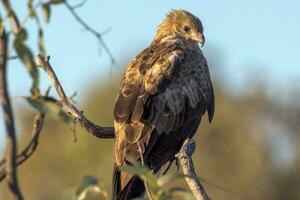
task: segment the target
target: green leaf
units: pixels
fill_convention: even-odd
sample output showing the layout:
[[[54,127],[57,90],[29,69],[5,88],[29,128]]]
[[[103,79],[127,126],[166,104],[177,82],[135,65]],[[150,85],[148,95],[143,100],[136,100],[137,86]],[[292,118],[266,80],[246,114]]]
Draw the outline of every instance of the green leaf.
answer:
[[[97,178],[88,175],[84,177],[80,184],[80,185],[76,191],[76,196],[80,196],[78,195],[83,192],[87,187],[92,186],[96,186],[98,185],[98,181]]]
[[[171,173],[164,175],[160,177],[157,180],[157,184],[158,182],[159,187],[161,187],[170,182],[177,179],[183,178],[186,177],[182,174],[174,173]]]
[[[125,171],[138,176],[147,183],[148,186],[152,194],[153,193],[158,193],[159,189],[160,189],[155,176],[151,170],[147,167],[142,165],[136,161],[134,161],[130,160],[130,163],[131,161],[132,165],[126,165],[121,167],[121,171]]]
[[[76,200],[106,200],[108,199],[108,195],[106,191],[102,189],[98,186],[98,179],[92,176],[85,176],[80,185],[76,191]]]
[[[35,64],[33,55],[30,48],[25,44],[25,42],[27,38],[27,33],[25,29],[20,29],[20,30],[15,36],[13,44],[14,47],[16,52],[20,58],[22,62],[26,67],[33,81],[32,87],[31,90],[32,95],[39,95],[39,75],[36,64]]]
[[[42,6],[42,10],[46,23],[49,23],[51,14],[51,10],[50,3],[43,3]]]
[[[27,6],[28,6],[29,16],[32,17],[36,16],[35,9],[34,10],[33,0],[29,0]]]
[[[15,40],[19,42],[23,42],[27,40],[28,36],[26,29],[22,28],[17,32],[17,33],[15,37]]]
[[[182,188],[174,188],[170,190],[169,193],[169,194],[171,198],[169,199],[174,199],[174,197],[176,197],[180,196],[180,199],[185,200],[191,200],[196,198],[189,192]]]
[[[71,120],[70,116],[65,112],[59,102],[54,99],[49,97],[40,96],[38,97],[28,97],[26,98],[29,104],[31,105],[40,112],[47,115],[51,117],[62,121],[66,123],[69,123]]]
[[[129,165],[125,165],[121,167],[121,170],[127,172],[131,173],[132,174],[140,176],[144,176],[148,173],[149,169],[146,167],[138,167]]]

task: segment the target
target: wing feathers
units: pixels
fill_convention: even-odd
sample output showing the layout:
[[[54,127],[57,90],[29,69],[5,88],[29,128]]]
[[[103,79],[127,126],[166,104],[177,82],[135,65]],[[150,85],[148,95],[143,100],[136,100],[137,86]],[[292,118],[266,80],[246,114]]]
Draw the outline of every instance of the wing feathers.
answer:
[[[185,48],[182,42],[174,41],[161,44],[153,44],[134,59],[129,65],[125,73],[120,93],[117,98],[114,113],[115,119],[118,129],[116,129],[115,154],[116,162],[119,166],[128,159],[126,155],[130,155],[138,159],[141,152],[137,152],[140,147],[143,153],[151,150],[145,150],[154,129],[158,135],[167,134],[178,133],[179,128],[185,127],[194,120],[200,121],[202,115],[207,111],[210,122],[214,112],[214,103],[213,90],[206,61],[199,49],[193,47]],[[151,144],[151,147],[156,144]]]

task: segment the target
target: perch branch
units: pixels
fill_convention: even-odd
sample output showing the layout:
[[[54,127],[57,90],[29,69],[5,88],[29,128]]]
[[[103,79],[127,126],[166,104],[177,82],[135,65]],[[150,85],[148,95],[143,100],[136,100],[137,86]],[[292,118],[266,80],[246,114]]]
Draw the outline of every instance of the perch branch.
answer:
[[[197,176],[195,172],[193,163],[192,159],[192,155],[194,152],[196,145],[195,141],[192,139],[187,139],[184,143],[180,151],[176,156],[180,163],[182,168],[183,174],[186,175],[185,179],[188,185],[194,196],[197,200],[210,200],[210,199],[206,193],[204,188],[201,183],[200,179]]]
[[[80,110],[73,105],[72,101],[68,98],[67,97],[56,75],[51,66],[49,61],[50,57],[48,56],[46,60],[42,55],[38,55],[36,61],[37,66],[41,68],[47,73],[53,84],[59,96],[60,100],[62,104],[66,109],[71,118],[80,123],[80,125],[90,133],[97,137],[102,138],[114,138],[114,128],[112,127],[102,127],[95,124],[86,118]]]
[[[3,116],[6,130],[6,145],[5,156],[6,160],[5,167],[5,171],[7,175],[7,182],[10,190],[15,200],[24,200],[18,183],[17,174],[16,160],[15,159],[17,151],[16,134],[13,114],[11,106],[9,94],[7,88],[7,75],[6,71],[7,63],[7,41],[8,41],[6,32],[2,29],[0,33],[0,95],[3,112]],[[2,22],[1,20],[0,18],[0,22]]]

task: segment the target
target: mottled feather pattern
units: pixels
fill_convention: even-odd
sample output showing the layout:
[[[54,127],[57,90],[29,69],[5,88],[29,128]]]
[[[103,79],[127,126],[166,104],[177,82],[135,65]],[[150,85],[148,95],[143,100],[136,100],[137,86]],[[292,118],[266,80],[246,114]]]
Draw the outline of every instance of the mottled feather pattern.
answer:
[[[137,177],[125,172],[121,171],[119,167],[125,164],[130,164],[130,158],[136,160],[141,160],[142,155],[145,164],[155,173],[165,164],[173,159],[180,149],[185,139],[193,137],[200,123],[202,117],[207,111],[210,122],[212,120],[214,112],[214,98],[213,89],[206,60],[201,51],[198,44],[204,45],[205,41],[202,23],[195,15],[183,10],[173,10],[166,17],[159,26],[153,41],[148,48],[145,49],[132,60],[127,67],[122,81],[120,91],[116,100],[114,112],[115,141],[114,146],[115,167],[114,171],[113,200],[127,200],[139,197],[144,193],[143,181]]]
[[[115,126],[120,127],[116,132],[117,133],[115,145],[116,151],[122,152],[116,159],[119,166],[126,160],[126,155],[132,155],[137,147],[137,142],[141,140],[143,129],[147,127],[145,135],[150,134],[154,127],[160,133],[168,133],[192,120],[199,113],[203,114],[207,109],[211,94],[211,84],[207,84],[210,80],[206,61],[198,46],[194,46],[187,44],[179,38],[168,37],[158,43],[154,43],[135,58],[129,65],[126,70],[119,95],[116,100],[115,113]],[[144,141],[145,143],[140,144],[142,149],[148,143],[149,135]],[[138,154],[132,157],[139,157]],[[198,106],[199,110],[194,110]],[[181,47],[186,46],[186,48]]]
[[[163,84],[166,85],[160,89],[156,95],[152,97],[142,120],[144,123],[153,125],[157,129],[159,133],[163,132],[168,133],[173,130],[192,120],[199,113],[204,114],[207,109],[212,98],[212,86],[206,61],[199,48],[195,47],[196,48],[186,49],[184,61],[178,64],[179,66],[174,75],[171,82],[166,80]],[[196,110],[197,112],[193,112],[197,106],[201,110]]]
[[[140,122],[140,120],[144,112],[144,108],[150,95],[157,92],[157,87],[166,77],[170,77],[177,59],[180,60],[180,56],[182,56],[178,50],[176,50],[176,44],[168,43],[169,47],[169,51],[165,52],[165,48],[160,48],[161,52],[156,52],[151,49],[157,48],[159,44],[154,44],[137,56],[128,66],[123,79],[120,92],[117,98],[114,112],[115,118],[115,127],[117,127],[115,145],[115,159],[117,164],[120,165],[126,160],[126,155],[129,155],[134,158],[139,156],[136,152],[134,156],[133,154],[138,147],[144,149],[144,145],[147,144],[153,127],[152,125],[146,125]],[[150,52],[157,53],[151,57],[144,58]],[[136,143],[141,140],[145,143],[137,144]],[[160,57],[157,55],[165,55],[169,54],[165,57]]]
[[[206,61],[198,46],[188,43],[180,38],[174,37],[167,37],[160,41],[154,42],[131,62],[127,68],[123,78],[120,92],[116,100],[115,111],[114,109],[116,134],[114,155],[117,166],[120,166],[129,161],[130,158],[137,160],[147,152],[152,152],[151,148],[156,149],[157,145],[152,137],[154,130],[158,135],[167,134],[174,134],[174,143],[178,143],[183,138],[187,137],[194,128],[190,129],[185,128],[191,131],[182,132],[180,137],[176,136],[178,129],[179,131],[185,127],[189,127],[191,122],[195,121],[192,127],[197,127],[202,115],[208,110],[212,97],[212,87],[207,66]],[[151,166],[159,166],[158,161],[151,163],[151,158],[155,157],[159,160],[159,152],[165,150],[166,155],[175,155],[176,148],[170,146],[170,150],[163,148],[159,151],[149,154],[149,161],[145,161]],[[123,189],[132,176],[131,174],[121,172],[121,185]],[[163,159],[170,159],[168,156]],[[149,145],[150,140],[152,144]]]

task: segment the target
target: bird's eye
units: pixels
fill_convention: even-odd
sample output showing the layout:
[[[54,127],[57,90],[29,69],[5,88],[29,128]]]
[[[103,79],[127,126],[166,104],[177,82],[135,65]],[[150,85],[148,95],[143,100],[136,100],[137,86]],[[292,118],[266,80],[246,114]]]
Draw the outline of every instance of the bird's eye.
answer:
[[[188,26],[184,26],[183,29],[185,32],[189,32],[191,28]]]

